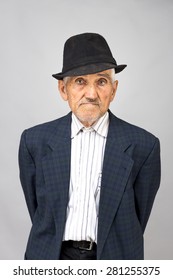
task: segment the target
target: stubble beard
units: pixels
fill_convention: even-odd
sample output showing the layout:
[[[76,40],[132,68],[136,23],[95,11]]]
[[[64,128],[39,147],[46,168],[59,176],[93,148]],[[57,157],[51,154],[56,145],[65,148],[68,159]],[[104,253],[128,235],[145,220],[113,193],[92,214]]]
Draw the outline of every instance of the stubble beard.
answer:
[[[87,113],[86,111],[82,113],[78,112],[76,112],[76,116],[79,120],[85,127],[89,127],[93,125],[94,123],[98,121],[98,120],[102,115],[101,111],[97,113],[95,113],[88,111]]]

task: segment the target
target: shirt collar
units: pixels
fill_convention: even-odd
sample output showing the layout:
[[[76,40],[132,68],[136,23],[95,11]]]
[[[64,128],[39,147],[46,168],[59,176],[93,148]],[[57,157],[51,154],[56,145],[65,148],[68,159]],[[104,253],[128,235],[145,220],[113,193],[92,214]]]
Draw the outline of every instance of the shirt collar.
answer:
[[[108,130],[109,124],[109,114],[107,111],[97,122],[92,125],[92,127],[97,133],[103,137],[107,137]],[[88,129],[84,127],[84,126],[74,114],[72,112],[72,119],[71,134],[71,138],[74,138],[81,130],[86,129]]]

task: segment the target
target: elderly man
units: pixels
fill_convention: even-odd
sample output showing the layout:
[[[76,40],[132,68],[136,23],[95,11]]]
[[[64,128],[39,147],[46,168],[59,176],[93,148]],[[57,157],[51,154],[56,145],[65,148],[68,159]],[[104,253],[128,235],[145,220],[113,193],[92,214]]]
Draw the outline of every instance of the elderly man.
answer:
[[[20,177],[26,201],[32,222],[32,226],[26,250],[25,259],[63,259],[67,260],[105,259],[144,259],[143,240],[143,235],[160,182],[160,159],[159,140],[147,131],[123,121],[112,114],[108,107],[115,97],[118,83],[114,76],[124,69],[127,65],[118,65],[113,57],[107,42],[101,35],[93,33],[84,33],[72,37],[67,40],[64,47],[63,71],[52,76],[58,80],[59,91],[63,99],[68,102],[71,111],[68,115],[56,120],[25,130],[21,138],[19,154]]]

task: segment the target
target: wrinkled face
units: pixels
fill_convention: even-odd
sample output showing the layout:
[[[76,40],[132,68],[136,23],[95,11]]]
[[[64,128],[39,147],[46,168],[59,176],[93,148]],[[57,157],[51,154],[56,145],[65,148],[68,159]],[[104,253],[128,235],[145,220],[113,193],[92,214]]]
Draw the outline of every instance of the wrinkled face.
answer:
[[[80,121],[85,127],[91,126],[95,122],[102,116],[103,116],[108,109],[111,101],[114,99],[118,84],[118,81],[113,81],[112,74],[112,70],[106,70],[101,72],[94,74],[78,76],[65,78],[65,80],[59,80],[59,85],[58,83],[60,93],[63,99],[68,102],[70,107],[72,111]]]

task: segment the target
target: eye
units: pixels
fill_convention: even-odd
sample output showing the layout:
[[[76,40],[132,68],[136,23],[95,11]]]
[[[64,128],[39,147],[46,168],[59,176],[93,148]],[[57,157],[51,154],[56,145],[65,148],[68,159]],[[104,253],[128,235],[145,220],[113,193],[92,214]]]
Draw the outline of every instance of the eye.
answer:
[[[77,78],[75,81],[76,84],[79,85],[84,85],[85,84],[85,80],[82,78]]]
[[[99,79],[97,83],[98,83],[99,86],[103,86],[107,84],[107,80],[103,78],[102,78],[100,79]]]

